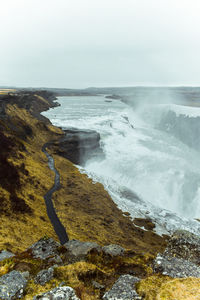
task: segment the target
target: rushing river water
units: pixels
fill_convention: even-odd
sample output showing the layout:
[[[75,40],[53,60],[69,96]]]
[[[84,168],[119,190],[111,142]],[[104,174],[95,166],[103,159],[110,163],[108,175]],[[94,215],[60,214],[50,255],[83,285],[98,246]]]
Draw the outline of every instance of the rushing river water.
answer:
[[[200,172],[199,139],[197,125],[200,129],[200,109],[183,107],[175,105],[152,105],[135,110],[130,106],[118,100],[109,101],[103,96],[92,96],[88,97],[61,97],[57,99],[61,106],[52,109],[42,114],[50,119],[52,123],[65,129],[71,128],[88,129],[96,130],[101,136],[101,145],[106,157],[102,160],[94,159],[88,162],[82,171],[87,173],[95,181],[101,182],[108,191],[113,199],[123,211],[128,211],[132,217],[150,217],[157,223],[157,232],[165,232],[180,228],[187,229],[196,233],[200,230],[200,224],[193,219],[200,218]]]

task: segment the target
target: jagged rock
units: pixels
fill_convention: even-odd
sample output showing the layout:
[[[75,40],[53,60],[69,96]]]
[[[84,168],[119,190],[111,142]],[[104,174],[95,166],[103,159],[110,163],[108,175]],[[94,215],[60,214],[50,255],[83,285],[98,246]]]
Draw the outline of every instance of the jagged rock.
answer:
[[[99,282],[93,281],[92,280],[92,284],[95,289],[100,289],[100,290],[105,288],[105,286],[98,283]]]
[[[167,275],[171,277],[176,278],[195,277],[200,278],[200,267],[193,263],[183,259],[172,257],[162,255],[158,255],[154,261],[154,265],[153,267],[155,272],[159,272],[163,274],[163,275]]]
[[[38,284],[42,285],[42,286],[44,285],[52,279],[54,274],[54,269],[53,267],[49,267],[51,268],[40,271],[37,275],[35,279],[35,283]]]
[[[137,293],[135,289],[135,283],[139,281],[139,279],[130,275],[123,275],[119,277],[119,278],[108,292],[105,293],[103,297],[103,300],[140,300],[141,298]]]
[[[70,287],[68,286],[64,286],[62,287],[58,287],[46,293],[39,295],[36,296],[32,299],[35,300],[39,299],[44,300],[76,300],[80,300],[75,294],[74,290]]]
[[[16,271],[12,271],[7,274],[0,277],[0,299],[10,300],[11,299],[17,299],[22,298],[25,287],[26,287],[27,281],[20,272]]]
[[[113,244],[111,244],[107,246],[104,246],[102,249],[104,253],[113,257],[114,256],[118,256],[123,255],[125,250],[124,249],[124,248],[118,245]]]
[[[182,258],[197,264],[200,264],[200,237],[192,233],[185,230],[176,230],[170,239],[168,243],[168,245],[164,253],[164,255],[169,256],[174,256],[178,258]]]
[[[10,258],[16,255],[14,255],[14,254],[6,250],[4,250],[0,252],[0,261],[4,260],[5,259]]]
[[[31,250],[34,258],[38,258],[43,259],[43,260],[52,256],[57,255],[57,250],[59,246],[60,248],[60,244],[56,242],[51,238],[45,238],[41,239],[30,247]]]
[[[68,159],[73,163],[83,165],[86,160],[93,157],[101,157],[103,156],[103,152],[101,148],[100,147],[100,134],[97,132],[93,130],[86,130],[73,129],[69,130],[64,130],[65,134],[65,136],[57,143],[53,146],[57,149],[56,153]]]
[[[86,257],[89,252],[94,251],[100,252],[101,250],[101,248],[97,243],[93,242],[82,242],[78,240],[71,240],[64,244],[64,247],[69,251],[70,255],[74,256],[78,258],[82,258]]]

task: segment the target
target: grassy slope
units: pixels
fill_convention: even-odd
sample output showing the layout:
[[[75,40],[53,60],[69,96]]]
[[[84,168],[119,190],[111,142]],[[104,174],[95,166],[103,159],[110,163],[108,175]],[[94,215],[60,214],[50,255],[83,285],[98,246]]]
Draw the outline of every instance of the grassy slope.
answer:
[[[53,199],[59,216],[63,223],[66,227],[70,237],[84,241],[95,241],[103,245],[110,243],[116,243],[126,248],[133,249],[140,252],[147,252],[154,253],[161,250],[165,243],[163,239],[151,231],[144,231],[133,225],[132,221],[119,210],[103,187],[100,183],[94,183],[84,174],[80,174],[77,168],[67,160],[64,159],[54,154],[55,164],[61,175],[62,190],[57,191]],[[62,198],[62,201],[57,200]]]
[[[9,118],[9,127],[1,120],[1,125],[2,131],[6,137],[14,139],[14,146],[7,159],[19,175],[19,183],[15,189],[16,199],[20,199],[17,210],[13,206],[11,195],[13,192],[10,187],[0,187],[0,196],[7,209],[1,214],[0,237],[0,249],[5,248],[12,250],[23,250],[42,236],[47,235],[57,239],[46,214],[46,210],[43,197],[47,190],[52,186],[53,182],[54,176],[48,167],[45,155],[41,151],[42,145],[46,142],[59,137],[63,133],[60,129],[53,126],[49,123],[45,123],[36,119],[26,110],[15,105],[8,105],[6,113]],[[163,247],[163,239],[151,232],[146,232],[141,230],[134,226],[128,217],[123,216],[122,212],[118,209],[101,184],[93,184],[91,180],[84,174],[80,174],[77,168],[69,161],[54,154],[56,166],[60,172],[61,178],[62,188],[55,194],[53,199],[57,210],[69,234],[70,238],[76,238],[82,240],[98,241],[100,244],[117,243],[128,248],[134,248],[137,250],[152,252],[159,250]],[[43,103],[47,100],[37,96],[37,103]]]
[[[43,144],[54,136],[55,131],[60,132],[51,126],[44,126],[41,122],[34,118],[24,109],[20,109],[15,105],[7,105],[7,115],[11,118],[13,127],[14,126],[21,129],[24,124],[29,125],[32,131],[32,137],[27,138],[26,140],[20,139],[13,135],[13,131],[4,127],[4,135],[9,138],[13,139],[15,145],[8,156],[7,160],[13,167],[13,173],[15,169],[19,176],[18,184],[13,191],[9,185],[4,187],[0,186],[0,195],[1,201],[6,208],[1,214],[0,237],[0,249],[5,248],[15,251],[25,249],[35,241],[46,234],[56,238],[56,236],[46,213],[46,209],[43,197],[45,192],[53,185],[54,176],[48,168],[46,156],[42,153],[41,148]],[[16,199],[11,199],[12,195],[15,191]],[[18,204],[14,206],[13,201]],[[26,150],[23,149],[24,146]]]
[[[53,198],[56,209],[71,238],[75,238],[84,241],[96,241],[101,244],[117,243],[131,250],[129,254],[120,260],[106,261],[100,257],[92,257],[86,262],[81,262],[57,268],[55,278],[43,287],[36,285],[33,280],[28,283],[25,299],[32,299],[32,296],[42,291],[46,291],[63,281],[76,289],[82,300],[99,299],[100,294],[92,288],[90,280],[95,279],[106,285],[106,289],[110,288],[119,275],[133,270],[136,275],[145,279],[138,284],[138,292],[146,299],[175,299],[194,299],[199,292],[199,279],[172,279],[166,276],[152,275],[151,262],[156,253],[164,248],[166,242],[151,231],[144,231],[133,225],[132,221],[118,209],[100,183],[94,184],[85,174],[80,174],[77,168],[69,161],[54,154],[55,164],[60,173],[62,186],[56,193]],[[6,114],[8,118],[0,120],[0,141],[1,145],[0,162],[1,171],[0,176],[0,213],[1,217],[0,228],[0,249],[6,249],[14,251],[23,251],[33,243],[43,236],[47,235],[57,239],[50,222],[47,216],[43,196],[52,185],[54,180],[54,175],[48,168],[46,156],[42,153],[41,148],[45,142],[58,138],[62,133],[60,129],[53,127],[50,123],[39,121],[27,111],[15,105],[7,105]],[[29,262],[35,269],[40,262],[26,258],[21,254],[15,258],[0,264],[0,275],[1,275],[18,266],[19,270]],[[45,99],[38,97],[38,104],[47,104]]]

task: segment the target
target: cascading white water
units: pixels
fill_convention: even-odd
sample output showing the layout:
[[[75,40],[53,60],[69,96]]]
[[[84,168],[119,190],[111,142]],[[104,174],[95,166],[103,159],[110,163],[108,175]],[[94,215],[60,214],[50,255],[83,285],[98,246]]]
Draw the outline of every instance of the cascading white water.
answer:
[[[65,97],[59,98],[60,107],[54,108],[43,114],[49,118],[54,125],[68,128],[93,129],[100,133],[101,137],[101,146],[105,154],[105,159],[100,161],[94,159],[87,162],[84,171],[95,180],[103,183],[106,188],[114,200],[122,210],[130,212],[132,216],[148,216],[155,220],[158,224],[168,230],[175,228],[173,227],[189,228],[194,232],[200,229],[197,222],[188,220],[185,218],[196,218],[200,217],[200,207],[199,203],[200,195],[200,159],[197,150],[184,143],[183,138],[179,139],[177,131],[173,136],[171,120],[166,118],[166,112],[173,109],[173,106],[160,105],[162,106],[153,105],[136,111],[129,106],[117,100],[110,102],[106,102],[104,96],[97,96],[95,97]]]

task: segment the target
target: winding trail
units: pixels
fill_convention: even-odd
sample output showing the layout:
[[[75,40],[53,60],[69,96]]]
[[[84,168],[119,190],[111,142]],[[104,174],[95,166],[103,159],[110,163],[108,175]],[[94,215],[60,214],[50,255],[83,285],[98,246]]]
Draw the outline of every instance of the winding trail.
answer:
[[[55,211],[55,209],[53,205],[52,198],[53,193],[59,189],[60,187],[60,175],[56,168],[55,169],[54,161],[53,157],[48,153],[46,149],[51,143],[45,143],[42,148],[43,153],[44,152],[48,159],[48,163],[49,167],[55,174],[54,184],[52,188],[44,195],[44,198],[46,206],[48,216],[60,241],[62,245],[69,241],[69,238],[65,229],[57,215]]]

